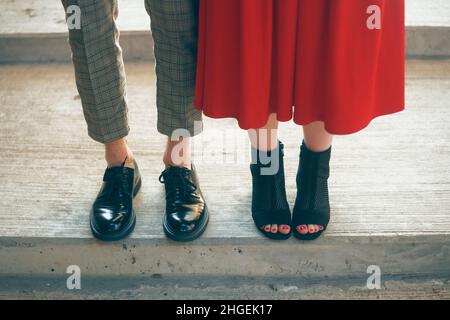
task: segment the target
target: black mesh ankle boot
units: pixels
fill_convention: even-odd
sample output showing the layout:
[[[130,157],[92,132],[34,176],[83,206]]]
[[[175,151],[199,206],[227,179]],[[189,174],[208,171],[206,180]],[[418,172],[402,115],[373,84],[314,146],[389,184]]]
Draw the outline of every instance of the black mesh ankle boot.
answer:
[[[291,226],[291,212],[286,198],[285,181],[283,157],[283,145],[280,141],[278,147],[272,151],[267,152],[263,152],[253,149],[254,160],[250,167],[253,179],[252,204],[252,216],[256,226],[266,237],[277,240],[284,240],[290,238],[291,232],[284,234],[279,231],[277,233],[267,232],[261,229],[262,226],[275,224]],[[271,160],[268,164],[267,160]]]
[[[301,147],[299,168],[296,180],[297,184],[297,196],[293,211],[292,229],[295,237],[302,240],[313,240],[319,237],[326,229],[330,219],[330,209],[328,187],[328,181],[330,169],[329,165],[331,154],[331,146],[328,150],[321,152],[314,152],[308,149],[304,142]],[[323,226],[323,230],[313,233],[302,234],[297,230],[297,226],[302,225],[312,225],[310,224]]]

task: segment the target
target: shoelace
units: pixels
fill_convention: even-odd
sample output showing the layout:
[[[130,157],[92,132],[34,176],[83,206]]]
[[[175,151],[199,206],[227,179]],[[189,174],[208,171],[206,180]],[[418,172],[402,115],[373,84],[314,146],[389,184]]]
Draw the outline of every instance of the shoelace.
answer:
[[[190,171],[186,168],[171,168],[166,170],[160,175],[159,179],[160,183],[166,184],[168,188],[166,199],[170,199],[174,198],[175,201],[184,199],[193,192],[197,191],[197,186],[187,177],[190,175]]]
[[[124,169],[127,158],[126,158],[120,167],[116,167],[110,168],[106,171],[105,175],[104,180],[105,181],[111,182],[111,187],[108,191],[108,197],[115,197],[120,198],[129,197],[130,195],[128,182],[128,178],[123,169]]]

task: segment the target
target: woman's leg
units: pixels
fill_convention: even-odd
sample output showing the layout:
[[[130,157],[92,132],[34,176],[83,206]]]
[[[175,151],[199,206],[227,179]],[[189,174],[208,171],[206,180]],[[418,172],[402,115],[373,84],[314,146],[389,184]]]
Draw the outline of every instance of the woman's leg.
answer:
[[[303,126],[304,140],[308,148],[312,151],[317,152],[321,152],[326,150],[330,148],[333,139],[333,135],[329,134],[325,129],[323,122],[318,121],[305,126]]]
[[[266,125],[261,128],[248,131],[251,145],[260,151],[270,151],[276,148],[278,144],[278,124],[279,124],[277,119],[276,114],[271,114]]]
[[[303,127],[304,137],[304,141],[308,149],[314,152],[322,152],[329,149],[331,147],[333,136],[326,131],[323,122],[314,122],[310,124]],[[297,231],[301,234],[316,233],[323,230],[324,226],[312,224],[310,225],[302,225],[296,226]]]
[[[254,130],[248,130],[250,141],[253,147],[259,151],[264,152],[271,151],[278,147],[278,121],[275,113],[270,115],[267,123],[264,127]],[[283,234],[290,234],[290,225],[281,225],[273,224],[271,225],[267,225],[259,227],[266,232],[270,232],[275,233],[279,232]]]

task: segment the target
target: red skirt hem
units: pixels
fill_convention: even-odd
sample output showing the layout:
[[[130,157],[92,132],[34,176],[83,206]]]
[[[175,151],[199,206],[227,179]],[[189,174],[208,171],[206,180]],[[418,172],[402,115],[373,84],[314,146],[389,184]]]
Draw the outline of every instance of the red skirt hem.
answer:
[[[315,122],[323,122],[326,130],[329,134],[336,135],[350,135],[361,131],[368,127],[372,122],[378,118],[389,115],[393,115],[404,111],[406,107],[402,106],[397,108],[390,108],[389,111],[381,111],[373,114],[370,118],[358,121],[358,123],[352,122],[351,126],[345,126],[345,128],[339,127],[331,124],[323,117],[319,116],[307,118],[303,116],[299,117],[292,116],[288,117],[284,117],[277,114],[277,120],[280,122],[287,122],[291,121],[300,126],[305,126]],[[235,119],[240,129],[249,130],[261,128],[265,126],[266,122],[259,123],[256,126],[248,124],[245,121],[239,120],[239,115],[233,115],[222,113],[207,111],[209,110],[197,105],[196,104],[195,109],[203,110],[203,114],[207,117],[214,119]]]

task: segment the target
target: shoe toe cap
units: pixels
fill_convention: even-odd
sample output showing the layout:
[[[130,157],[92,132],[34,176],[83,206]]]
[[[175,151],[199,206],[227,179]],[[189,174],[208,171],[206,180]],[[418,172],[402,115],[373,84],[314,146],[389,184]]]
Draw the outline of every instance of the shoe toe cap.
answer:
[[[92,224],[98,232],[110,234],[115,233],[121,230],[127,223],[130,217],[126,210],[117,210],[112,208],[100,207],[93,209],[93,213],[91,219]]]
[[[167,216],[167,221],[170,228],[173,232],[180,234],[187,234],[191,233],[197,229],[201,222],[203,217],[203,212],[194,212],[190,211],[186,212],[182,211],[183,212],[174,212],[168,215]]]

